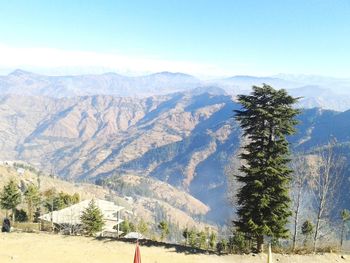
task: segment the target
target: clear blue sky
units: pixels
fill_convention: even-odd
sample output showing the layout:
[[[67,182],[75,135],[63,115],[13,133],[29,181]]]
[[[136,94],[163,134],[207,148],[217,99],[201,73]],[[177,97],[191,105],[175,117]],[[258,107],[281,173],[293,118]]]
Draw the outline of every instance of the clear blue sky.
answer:
[[[300,73],[347,77],[350,67],[350,0],[342,0],[200,0],[143,0],[108,1],[48,0],[39,1],[31,0],[0,0],[0,44],[16,48],[52,48],[79,51],[89,51],[101,53],[116,53],[128,56],[152,57],[169,61],[188,61],[213,65],[225,70],[233,75],[237,73],[255,74]]]

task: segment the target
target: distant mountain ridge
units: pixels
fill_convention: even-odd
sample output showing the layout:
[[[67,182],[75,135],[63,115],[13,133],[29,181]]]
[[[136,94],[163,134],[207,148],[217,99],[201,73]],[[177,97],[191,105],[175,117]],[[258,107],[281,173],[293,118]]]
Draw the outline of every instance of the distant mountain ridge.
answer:
[[[120,97],[132,97],[143,98],[160,95],[164,95],[176,92],[185,92],[198,89],[207,90],[211,89],[211,93],[215,92],[214,89],[222,94],[225,92],[231,95],[235,95],[249,92],[252,85],[261,85],[265,83],[278,89],[282,88],[286,89],[295,96],[302,97],[298,107],[305,108],[321,107],[320,108],[342,111],[346,110],[350,108],[350,80],[310,76],[300,76],[280,75],[268,77],[243,76],[236,76],[220,79],[203,81],[193,76],[183,73],[161,72],[144,76],[132,77],[120,75],[112,72],[101,74],[70,75],[66,76],[49,76],[37,74],[18,69],[5,76],[0,76],[0,95],[9,95],[13,94],[31,96],[45,96],[55,98],[70,98],[78,96],[110,95]]]
[[[6,76],[0,76],[0,94],[14,94],[34,96],[45,96],[58,98],[79,96],[104,95],[110,95],[128,97],[144,97],[169,93],[186,90],[198,85],[200,81],[194,77],[183,73],[162,72],[140,77],[130,77],[124,76],[114,73],[106,73],[98,75],[93,74],[85,75],[57,76],[47,76],[33,73],[21,70],[16,70]]]

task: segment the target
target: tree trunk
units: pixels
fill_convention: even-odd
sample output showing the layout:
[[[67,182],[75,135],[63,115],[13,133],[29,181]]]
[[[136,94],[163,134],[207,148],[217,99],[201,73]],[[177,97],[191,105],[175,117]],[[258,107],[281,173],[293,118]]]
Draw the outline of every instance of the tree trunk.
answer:
[[[257,253],[261,253],[263,250],[264,237],[262,236],[258,236],[257,239]]]
[[[33,210],[32,203],[29,199],[28,204],[28,217],[30,222],[33,222]]]
[[[342,222],[341,236],[340,245],[342,249],[343,243],[344,233],[345,225],[345,221]]]
[[[319,231],[321,216],[322,212],[322,208],[320,208],[318,214],[316,224],[314,238],[313,251],[316,252],[317,242]]]
[[[302,187],[300,187],[298,194],[297,200],[297,204],[295,212],[294,222],[294,226],[293,241],[293,251],[294,251],[296,247],[297,231],[299,218],[299,214],[301,198],[301,193]]]
[[[12,220],[14,224],[15,221],[15,209],[12,209]]]

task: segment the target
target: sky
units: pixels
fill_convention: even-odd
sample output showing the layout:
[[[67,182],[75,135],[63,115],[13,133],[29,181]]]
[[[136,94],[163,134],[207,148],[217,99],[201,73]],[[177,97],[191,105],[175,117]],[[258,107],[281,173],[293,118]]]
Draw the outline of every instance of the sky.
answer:
[[[59,0],[0,0],[0,73],[19,68],[50,74],[100,73],[110,71],[131,75],[135,75],[163,71],[183,72],[206,78],[236,75],[253,75],[262,76],[280,74],[308,74],[349,78],[350,60],[350,0],[176,0],[109,0]]]

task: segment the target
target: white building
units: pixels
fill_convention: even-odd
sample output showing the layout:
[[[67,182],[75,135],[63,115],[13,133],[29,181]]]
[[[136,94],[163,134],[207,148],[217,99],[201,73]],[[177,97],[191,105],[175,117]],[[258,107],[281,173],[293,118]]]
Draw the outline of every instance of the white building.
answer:
[[[70,233],[72,229],[78,229],[82,224],[80,219],[83,212],[89,205],[92,199],[86,200],[66,208],[56,211],[42,215],[40,219],[48,222],[52,222],[59,230],[65,229],[69,229]],[[118,236],[122,233],[119,229],[119,225],[124,221],[121,218],[121,211],[124,210],[124,207],[118,206],[111,202],[103,200],[98,199],[94,199],[96,205],[102,212],[105,224],[101,233],[99,233],[103,236],[114,236]]]

